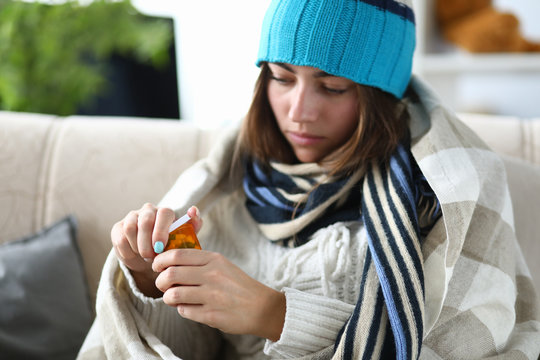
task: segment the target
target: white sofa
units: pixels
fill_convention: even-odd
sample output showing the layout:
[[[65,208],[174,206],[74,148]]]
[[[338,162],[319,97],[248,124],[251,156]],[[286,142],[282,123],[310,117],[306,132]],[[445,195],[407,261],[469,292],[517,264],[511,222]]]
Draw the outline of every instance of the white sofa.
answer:
[[[21,237],[36,231],[68,214],[75,214],[79,224],[78,241],[82,254],[91,297],[94,301],[102,265],[111,247],[109,235],[113,223],[123,217],[129,210],[138,208],[145,202],[157,203],[182,171],[195,161],[206,154],[219,132],[199,129],[191,122],[132,118],[80,117],[60,118],[46,115],[6,112],[0,112],[0,243]],[[521,245],[537,287],[540,290],[540,158],[540,119],[525,119],[466,114],[461,118],[493,148],[505,156],[515,214],[515,226]]]

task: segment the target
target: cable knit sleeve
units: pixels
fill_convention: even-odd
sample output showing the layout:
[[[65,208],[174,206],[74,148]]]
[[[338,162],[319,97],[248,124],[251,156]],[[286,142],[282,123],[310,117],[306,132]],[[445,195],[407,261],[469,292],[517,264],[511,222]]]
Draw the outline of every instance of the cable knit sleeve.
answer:
[[[156,299],[148,297],[139,290],[131,273],[121,262],[120,267],[127,281],[128,287],[127,292],[130,299],[136,310],[142,317],[148,326],[151,332],[155,335],[178,356],[184,358],[211,359],[219,352],[222,340],[221,333],[217,330],[181,317],[177,312],[176,308],[166,305],[161,298]]]
[[[333,345],[339,332],[348,319],[355,306],[338,300],[322,296],[310,294],[290,288],[283,288],[286,298],[286,314],[284,326],[280,339],[276,342],[266,341],[264,352],[271,357],[292,358],[308,355]]]

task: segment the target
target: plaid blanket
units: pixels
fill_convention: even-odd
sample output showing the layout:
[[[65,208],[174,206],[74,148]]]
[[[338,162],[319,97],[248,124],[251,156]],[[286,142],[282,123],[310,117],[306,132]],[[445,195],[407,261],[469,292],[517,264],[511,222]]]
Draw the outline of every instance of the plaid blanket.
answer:
[[[510,359],[538,359],[540,352],[540,304],[515,236],[512,207],[503,162],[449,110],[442,106],[434,95],[421,81],[413,78],[411,86],[418,97],[410,103],[412,141],[411,152],[440,202],[443,215],[423,240],[421,249],[425,290],[422,339],[417,356],[421,359],[474,359],[487,358]],[[156,359],[178,359],[175,355],[152,334],[137,313],[124,291],[124,279],[115,256],[112,252],[105,265],[97,297],[95,322],[79,354],[79,359],[119,358]],[[224,139],[207,158],[194,165],[186,176],[191,176],[194,170],[203,179],[186,192],[187,183],[182,177],[162,201],[162,205],[181,209],[195,203],[204,208],[204,204],[210,203],[217,192],[223,192],[235,138],[234,133]],[[316,359],[343,359],[343,351],[331,347],[305,358]],[[352,346],[362,348],[369,334],[357,332]],[[365,299],[365,307],[369,308],[371,299]]]

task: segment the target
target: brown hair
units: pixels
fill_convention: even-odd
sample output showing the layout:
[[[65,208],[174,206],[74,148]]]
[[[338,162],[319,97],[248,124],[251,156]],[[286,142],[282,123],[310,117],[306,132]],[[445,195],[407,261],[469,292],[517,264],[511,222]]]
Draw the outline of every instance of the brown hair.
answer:
[[[354,171],[371,161],[387,161],[401,140],[408,136],[408,122],[409,116],[404,103],[392,95],[374,87],[357,84],[358,108],[358,126],[350,138],[341,148],[336,157],[327,163],[331,169],[331,174]],[[267,63],[262,63],[261,71],[256,83],[252,102],[243,124],[237,144],[236,153],[236,158],[246,156],[254,158],[267,165],[271,159],[288,164],[298,162],[292,149],[279,129],[268,99],[267,90],[271,74]]]

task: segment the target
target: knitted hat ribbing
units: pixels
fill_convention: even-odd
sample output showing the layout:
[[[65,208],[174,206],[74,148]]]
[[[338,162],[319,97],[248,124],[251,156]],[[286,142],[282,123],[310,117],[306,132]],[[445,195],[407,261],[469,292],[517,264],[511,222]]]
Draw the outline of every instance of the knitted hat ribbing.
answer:
[[[415,45],[415,23],[411,0],[272,0],[263,22],[257,65],[263,62],[278,62],[296,65],[316,67],[330,74],[347,78],[361,84],[377,87],[392,94],[398,98],[402,97],[411,77],[412,62]]]

